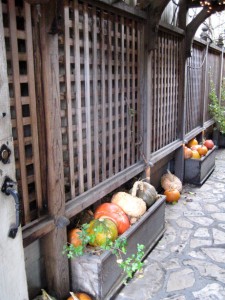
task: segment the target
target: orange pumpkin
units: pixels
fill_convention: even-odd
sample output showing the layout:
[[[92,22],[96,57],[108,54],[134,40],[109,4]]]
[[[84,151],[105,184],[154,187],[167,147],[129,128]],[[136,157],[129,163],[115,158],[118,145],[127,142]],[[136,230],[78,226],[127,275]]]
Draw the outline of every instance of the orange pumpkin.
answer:
[[[192,139],[188,142],[187,147],[191,148],[192,146],[197,145],[198,145],[198,143],[197,139],[193,138],[195,139]]]
[[[199,152],[197,150],[193,150],[192,153],[192,155],[191,159],[200,159],[201,158]]]
[[[95,219],[90,222],[87,231],[88,234],[94,236],[94,240],[88,243],[93,246],[105,246],[108,240],[114,241],[118,236],[118,232],[116,224],[111,220],[106,218]]]
[[[94,214],[94,218],[96,219],[103,218],[107,218],[111,220],[117,225],[118,233],[119,234],[121,234],[125,232],[130,226],[130,222],[128,217],[122,209],[117,205],[113,203],[103,203],[97,208]]]
[[[201,156],[205,156],[207,154],[208,150],[208,148],[206,146],[202,145],[202,146],[197,149],[197,150],[200,155]]]
[[[88,295],[85,293],[74,293],[75,296],[80,300],[92,300],[92,298]],[[67,300],[74,300],[74,299],[71,295],[68,299],[67,297]]]
[[[204,144],[204,147],[205,145],[208,149],[212,149],[214,146],[214,142],[211,140],[205,140],[203,144]]]
[[[177,202],[180,198],[180,192],[176,189],[169,189],[165,191],[164,194],[166,197],[166,202],[170,203],[175,202]]]
[[[192,157],[192,150],[189,148],[185,146],[184,149],[184,159],[188,159]]]
[[[79,233],[81,233],[81,230],[77,228],[70,230],[68,234],[68,241],[69,243],[74,245],[74,247],[78,247],[78,246],[82,245],[82,240],[80,238]]]

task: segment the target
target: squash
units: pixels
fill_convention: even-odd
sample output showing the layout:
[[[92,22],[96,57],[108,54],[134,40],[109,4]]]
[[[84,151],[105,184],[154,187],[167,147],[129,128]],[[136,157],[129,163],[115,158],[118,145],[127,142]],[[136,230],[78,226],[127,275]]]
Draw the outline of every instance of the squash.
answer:
[[[82,239],[81,241],[79,233],[81,233],[81,230],[77,228],[73,228],[75,229],[71,229],[68,234],[68,242],[73,245],[75,246],[73,247],[78,247],[78,246],[82,245]]]
[[[202,145],[202,146],[197,149],[197,150],[200,155],[201,156],[205,156],[208,152],[208,148],[206,146]]]
[[[96,219],[92,220],[89,224],[89,226],[87,229],[87,234],[94,238],[88,243],[92,246],[104,246],[106,245],[108,240],[113,241],[118,237],[118,232],[116,224],[112,221],[112,220],[104,218],[100,218],[102,219]]]
[[[68,298],[66,299],[69,300],[92,300],[92,298],[88,295],[85,293],[74,293],[70,292],[71,296]]]
[[[214,147],[214,142],[213,141],[208,139],[209,140],[205,140],[203,144],[205,146],[210,150],[211,149]]]
[[[116,204],[121,207],[123,211],[127,214],[130,220],[131,224],[135,223],[146,211],[147,209],[146,203],[140,198],[139,198],[132,194],[132,195],[129,194],[125,192],[119,192],[115,194],[114,194],[111,201],[112,203]]]
[[[135,195],[139,198],[144,199],[142,200],[146,203],[147,207],[149,207],[154,204],[154,203],[159,197],[159,196],[154,186],[153,186],[149,183],[141,181],[136,181],[133,186],[133,187],[130,191],[131,194]]]
[[[172,188],[167,190],[164,192],[164,194],[166,197],[166,202],[170,203],[177,202],[180,198],[180,192],[176,189]]]
[[[185,146],[184,147],[184,159],[188,159],[192,157],[193,153],[192,155],[192,150],[189,148]]]
[[[119,235],[125,232],[130,226],[130,222],[128,217],[122,209],[122,208],[117,205],[113,203],[104,203],[97,207],[97,208],[94,214],[94,218],[96,219],[103,218],[107,218],[111,220],[117,225],[118,233]]]
[[[32,300],[56,300],[56,298],[51,296],[43,289],[41,289],[42,293],[43,294],[38,296],[34,299]]]
[[[161,178],[161,185],[164,190],[168,190],[172,188],[177,189],[180,193],[182,190],[182,183],[178,177],[173,174],[168,170],[167,169],[167,174],[164,174]]]
[[[196,138],[191,139],[188,143],[187,146],[189,148],[190,148],[195,145],[198,145],[198,142]]]

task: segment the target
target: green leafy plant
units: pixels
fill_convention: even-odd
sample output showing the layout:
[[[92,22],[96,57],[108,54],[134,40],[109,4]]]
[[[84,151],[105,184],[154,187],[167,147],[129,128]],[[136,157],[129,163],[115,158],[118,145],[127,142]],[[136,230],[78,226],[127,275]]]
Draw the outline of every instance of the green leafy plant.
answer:
[[[79,234],[79,236],[82,241],[82,245],[76,246],[76,248],[73,244],[67,243],[63,248],[63,254],[67,255],[68,259],[72,259],[72,258],[84,255],[86,252],[90,251],[94,253],[98,253],[100,251],[107,250],[116,256],[116,262],[126,275],[127,278],[132,278],[134,273],[141,270],[143,266],[142,260],[144,256],[144,245],[140,244],[137,244],[137,252],[128,257],[125,257],[127,250],[127,239],[122,237],[117,238],[114,242],[107,238],[106,243],[105,243],[99,247],[88,247],[89,242],[93,242],[97,233],[101,232],[101,227],[97,228],[95,233],[90,235],[88,232],[89,224],[83,224],[81,227],[81,231]]]
[[[224,107],[225,99],[225,78],[222,82],[221,89],[221,104],[219,101],[216,91],[214,83],[211,79],[210,81],[210,85],[211,89],[209,95],[210,102],[209,107],[209,111],[211,115],[216,123],[217,128],[223,135],[225,132],[225,105]]]

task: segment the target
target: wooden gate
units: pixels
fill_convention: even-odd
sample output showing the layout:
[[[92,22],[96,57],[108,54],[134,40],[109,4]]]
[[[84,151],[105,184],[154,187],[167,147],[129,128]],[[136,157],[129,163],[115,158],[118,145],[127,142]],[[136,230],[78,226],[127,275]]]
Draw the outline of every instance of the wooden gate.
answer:
[[[6,48],[10,101],[11,115],[15,154],[16,166],[16,176],[19,192],[23,201],[23,224],[26,224],[38,218],[43,209],[42,200],[42,194],[40,172],[40,162],[37,123],[35,84],[32,33],[31,14],[30,5],[22,1],[2,1],[3,13],[3,19]]]

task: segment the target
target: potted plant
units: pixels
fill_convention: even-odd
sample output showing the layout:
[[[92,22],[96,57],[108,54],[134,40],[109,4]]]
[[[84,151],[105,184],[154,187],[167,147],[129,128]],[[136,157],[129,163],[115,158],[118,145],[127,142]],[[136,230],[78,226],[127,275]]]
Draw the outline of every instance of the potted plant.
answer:
[[[105,238],[103,233],[105,232],[104,225],[101,221],[101,217],[81,226],[75,233],[75,240],[73,240],[73,246],[70,237],[68,240],[69,243],[64,247],[64,251],[70,259],[71,281],[71,288],[76,291],[83,290],[92,296],[97,300],[106,300],[111,298],[124,282],[133,276],[134,272],[141,270],[143,265],[142,260],[162,236],[165,229],[165,196],[158,195],[157,199],[143,214],[135,223],[131,225],[122,233],[117,237],[113,232]],[[104,213],[104,223],[107,216]],[[97,207],[94,215],[99,211]],[[112,225],[109,221],[110,230]],[[109,219],[113,219],[112,214]]]
[[[216,145],[221,147],[225,147],[225,79],[223,79],[221,87],[221,101],[219,101],[216,91],[215,86],[212,80],[210,81],[210,85],[211,89],[209,95],[210,102],[209,107],[209,111],[215,122],[216,127],[213,133],[213,139]]]

